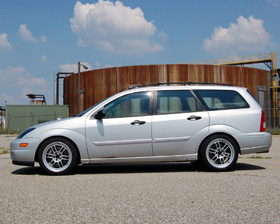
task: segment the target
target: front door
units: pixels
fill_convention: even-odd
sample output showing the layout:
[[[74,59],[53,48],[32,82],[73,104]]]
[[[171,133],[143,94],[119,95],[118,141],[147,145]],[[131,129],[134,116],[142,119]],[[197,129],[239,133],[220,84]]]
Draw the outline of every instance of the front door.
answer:
[[[87,139],[89,158],[116,158],[131,157],[152,156],[151,121],[151,116],[150,112],[151,104],[151,92],[137,92],[139,93],[128,94],[108,103],[108,104],[104,106],[105,117],[102,119],[88,118],[86,125],[86,137]]]

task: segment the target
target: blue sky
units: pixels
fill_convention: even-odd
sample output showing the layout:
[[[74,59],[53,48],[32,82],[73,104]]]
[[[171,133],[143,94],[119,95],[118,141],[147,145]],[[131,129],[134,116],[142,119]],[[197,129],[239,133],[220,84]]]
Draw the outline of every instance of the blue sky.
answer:
[[[279,17],[280,5],[280,0],[199,0],[195,1],[185,0],[138,0],[106,1],[100,0],[88,1],[61,0],[57,1],[41,0],[28,0],[24,1],[12,0],[0,0],[0,107],[6,104],[29,104],[26,93],[45,94],[48,104],[54,104],[54,74],[60,71],[77,71],[77,64],[79,60],[91,69],[114,66],[122,66],[152,64],[162,64],[185,63],[231,56],[236,55],[248,55],[276,51],[279,59],[280,41]],[[278,58],[278,68],[280,63]]]

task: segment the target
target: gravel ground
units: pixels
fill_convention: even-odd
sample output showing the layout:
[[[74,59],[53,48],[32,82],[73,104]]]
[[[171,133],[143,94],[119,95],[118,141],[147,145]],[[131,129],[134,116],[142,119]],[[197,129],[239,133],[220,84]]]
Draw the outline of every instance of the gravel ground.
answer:
[[[0,134],[0,154],[7,150],[8,148],[9,150],[9,145],[11,141],[15,139],[17,135],[6,135]]]
[[[129,165],[94,165],[77,167],[73,175],[63,176],[46,176],[39,167],[24,167],[12,165],[9,155],[0,155],[0,223],[113,223],[230,223],[280,223],[280,154],[279,150],[280,142],[280,137],[274,135],[273,143],[270,153],[257,155],[263,159],[255,159],[249,158],[256,155],[241,156],[234,171],[221,173],[206,172],[192,164],[187,163]],[[3,140],[0,140],[0,148],[3,144]]]

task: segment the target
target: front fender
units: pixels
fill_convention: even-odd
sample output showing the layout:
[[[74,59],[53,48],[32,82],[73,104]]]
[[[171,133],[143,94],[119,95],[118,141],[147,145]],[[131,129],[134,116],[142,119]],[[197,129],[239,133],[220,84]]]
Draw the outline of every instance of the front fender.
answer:
[[[41,132],[39,136],[40,136],[41,141],[40,145],[46,140],[55,137],[59,137],[66,138],[73,142],[77,147],[80,155],[81,161],[83,163],[89,163],[89,159],[87,147],[85,137],[86,136],[82,133],[68,129],[58,128],[60,129],[54,129],[48,130]],[[37,152],[39,148],[38,146],[37,150]]]

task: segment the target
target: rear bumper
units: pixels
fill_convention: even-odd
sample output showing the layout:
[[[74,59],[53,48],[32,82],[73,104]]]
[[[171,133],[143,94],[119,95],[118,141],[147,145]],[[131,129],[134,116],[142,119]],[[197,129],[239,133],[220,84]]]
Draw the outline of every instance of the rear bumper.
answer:
[[[256,133],[249,133],[238,135],[237,134],[236,138],[239,143],[240,147],[240,153],[241,155],[245,154],[256,153],[265,153],[269,152],[269,148],[271,147],[272,141],[272,137],[270,133],[264,132],[258,132]]]

